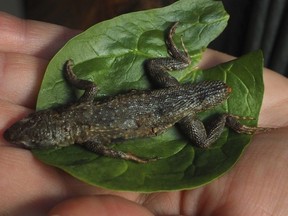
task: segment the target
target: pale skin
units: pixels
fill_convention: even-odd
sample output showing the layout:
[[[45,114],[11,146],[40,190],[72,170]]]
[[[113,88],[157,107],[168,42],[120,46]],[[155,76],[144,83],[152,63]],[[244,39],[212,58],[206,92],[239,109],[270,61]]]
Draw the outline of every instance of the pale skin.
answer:
[[[1,138],[0,149],[0,215],[67,215],[77,216],[82,215],[126,215],[140,216],[157,215],[218,215],[225,216],[232,215],[243,216],[251,215],[256,216],[271,215],[284,216],[288,215],[288,168],[288,117],[288,80],[275,72],[265,69],[264,74],[265,90],[264,101],[260,116],[259,126],[280,128],[265,134],[257,134],[236,166],[227,174],[208,185],[194,190],[147,194],[123,192],[114,192],[87,185],[52,167],[45,165],[34,158],[30,151],[14,147]],[[34,109],[36,98],[45,68],[51,58],[64,44],[67,40],[79,32],[59,26],[39,22],[22,20],[0,12],[0,93],[0,128],[2,134],[7,127]],[[208,49],[199,67],[206,68],[229,60],[233,57]]]

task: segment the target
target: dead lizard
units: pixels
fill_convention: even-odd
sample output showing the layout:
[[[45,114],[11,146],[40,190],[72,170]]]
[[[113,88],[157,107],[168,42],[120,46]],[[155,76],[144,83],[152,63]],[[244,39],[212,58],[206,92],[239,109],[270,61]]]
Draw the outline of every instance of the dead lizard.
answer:
[[[146,63],[146,70],[151,79],[157,83],[161,88],[156,90],[136,91],[108,98],[102,101],[94,101],[94,97],[97,92],[97,87],[93,82],[78,79],[74,73],[72,60],[68,60],[65,65],[64,75],[68,83],[77,88],[85,90],[81,98],[73,104],[53,109],[47,109],[33,113],[11,126],[4,134],[7,141],[31,149],[53,147],[62,147],[77,144],[83,145],[89,150],[105,156],[125,159],[143,163],[153,160],[141,158],[131,154],[116,150],[110,147],[110,143],[131,139],[155,136],[163,132],[177,123],[190,140],[198,147],[205,148],[209,147],[220,137],[225,125],[240,133],[245,133],[249,134],[266,129],[241,125],[235,116],[227,113],[222,115],[218,120],[206,126],[197,118],[197,113],[208,110],[220,104],[228,98],[231,88],[221,81],[205,81],[194,84],[188,83],[180,85],[173,76],[169,75],[168,71],[185,69],[192,62],[182,42],[183,51],[179,50],[174,43],[172,38],[176,28],[177,22],[169,29],[166,41],[167,49],[171,57],[150,59]]]

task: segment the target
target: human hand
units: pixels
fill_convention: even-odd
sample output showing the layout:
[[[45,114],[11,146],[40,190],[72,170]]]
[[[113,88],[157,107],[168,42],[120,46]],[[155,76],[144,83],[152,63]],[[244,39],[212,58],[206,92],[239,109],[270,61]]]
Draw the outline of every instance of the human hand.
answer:
[[[30,151],[15,147],[8,143],[2,137],[0,144],[0,215],[46,215],[50,210],[50,215],[135,215],[238,215],[288,215],[288,181],[288,161],[287,130],[288,122],[285,118],[288,113],[288,83],[287,79],[269,70],[264,70],[265,94],[259,122],[260,126],[279,127],[282,128],[269,133],[256,135],[240,160],[230,172],[217,180],[206,186],[193,190],[144,194],[124,192],[114,192],[87,185],[69,176],[60,170],[46,165],[34,158]],[[79,32],[59,26],[39,22],[22,20],[3,13],[0,16],[0,73],[1,77],[0,96],[1,134],[10,125],[34,109],[36,99],[45,68],[51,58],[66,41]],[[206,68],[230,60],[231,57],[208,49],[203,58],[200,67]]]

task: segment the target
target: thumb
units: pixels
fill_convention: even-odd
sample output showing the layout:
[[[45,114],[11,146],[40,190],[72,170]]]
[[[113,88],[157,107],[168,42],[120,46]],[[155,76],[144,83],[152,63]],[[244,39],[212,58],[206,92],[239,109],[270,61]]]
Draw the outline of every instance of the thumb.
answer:
[[[149,210],[142,206],[138,204],[123,198],[117,196],[109,195],[98,195],[96,196],[85,196],[71,199],[63,202],[59,204],[50,211],[49,216],[89,216],[93,215],[110,216],[125,216],[154,216]]]

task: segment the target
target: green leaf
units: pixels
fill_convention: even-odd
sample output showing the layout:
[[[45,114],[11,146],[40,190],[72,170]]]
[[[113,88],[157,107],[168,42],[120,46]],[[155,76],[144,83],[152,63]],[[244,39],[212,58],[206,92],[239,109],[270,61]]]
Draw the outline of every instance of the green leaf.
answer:
[[[149,58],[167,56],[166,47],[164,41],[164,33],[170,25],[176,21],[180,21],[175,38],[176,43],[181,46],[181,37],[183,37],[184,42],[192,58],[193,64],[186,71],[191,72],[191,68],[195,67],[201,58],[202,53],[209,43],[221,33],[227,24],[228,16],[223,8],[222,4],[211,0],[181,0],[168,7],[123,15],[107,21],[97,24],[69,41],[53,58],[47,68],[37,101],[37,109],[42,109],[60,105],[72,100],[75,93],[75,89],[71,89],[63,79],[62,72],[64,62],[69,59],[73,59],[75,64],[74,70],[80,78],[87,79],[95,81],[100,89],[98,96],[115,94],[128,89],[143,89],[151,87],[143,69],[143,61]],[[184,73],[179,73],[180,77]]]
[[[212,110],[201,114],[201,118],[205,119],[215,113],[226,112],[242,116],[250,116],[257,119],[262,101],[263,91],[262,69],[263,59],[260,51],[254,52],[235,60],[204,71],[197,71],[193,70],[198,63],[205,48],[225,27],[228,18],[221,3],[210,0],[180,0],[174,4],[164,8],[128,14],[98,24],[72,39],[57,53],[48,66],[39,95],[37,108],[41,109],[65,103],[71,100],[75,89],[71,89],[62,78],[62,70],[64,62],[70,58],[74,60],[76,74],[83,79],[93,80],[100,88],[99,97],[125,91],[129,89],[142,89],[151,88],[143,69],[143,62],[149,58],[168,56],[164,42],[164,32],[174,21],[181,21],[174,37],[177,45],[181,46],[181,35],[194,64],[189,68],[180,72],[171,72],[182,82],[188,82],[206,79],[215,80],[223,80],[234,89],[228,101]],[[205,184],[222,175],[234,165],[249,142],[251,137],[247,135],[239,134],[226,130],[218,141],[209,149],[202,149],[196,148],[178,132],[177,128],[171,128],[165,133],[156,137],[126,141],[122,143],[115,144],[114,148],[145,157],[160,157],[161,159],[154,162],[143,164],[100,156],[77,145],[73,145],[62,149],[38,150],[33,151],[36,157],[48,164],[55,166],[88,183],[109,189],[150,192],[193,188]],[[247,123],[255,124],[256,120]],[[78,96],[83,92],[79,91]]]

